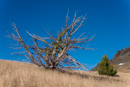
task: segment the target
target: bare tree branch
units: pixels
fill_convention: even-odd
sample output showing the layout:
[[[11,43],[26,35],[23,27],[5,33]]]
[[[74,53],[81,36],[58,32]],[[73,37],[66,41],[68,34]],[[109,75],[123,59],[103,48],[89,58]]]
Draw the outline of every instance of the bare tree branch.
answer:
[[[68,51],[72,49],[78,49],[93,50],[90,48],[85,47],[82,44],[86,43],[92,40],[95,36],[93,36],[90,38],[87,37],[89,36],[83,37],[84,33],[79,36],[76,38],[74,38],[72,37],[74,33],[78,31],[78,30],[81,26],[86,18],[86,14],[85,16],[82,16],[76,17],[76,12],[75,12],[73,20],[71,24],[69,25],[68,23],[69,19],[68,12],[69,14],[69,9],[66,16],[66,27],[61,29],[63,30],[58,32],[57,37],[54,37],[51,32],[47,32],[49,36],[50,37],[41,37],[37,35],[29,33],[27,30],[27,33],[33,38],[33,42],[34,42],[32,46],[30,44],[30,46],[25,44],[24,41],[20,35],[18,30],[16,26],[17,25],[13,23],[14,30],[17,35],[16,35],[13,33],[7,33],[9,34],[8,36],[9,38],[13,38],[16,42],[17,40],[18,45],[13,45],[15,46],[10,48],[16,49],[20,49],[22,48],[26,50],[27,51],[19,52],[12,53],[15,54],[22,55],[22,54],[28,58],[31,62],[39,66],[43,66],[44,68],[55,69],[63,68],[64,69],[72,69],[79,68],[77,69],[83,68],[81,69],[87,70],[86,67],[85,67],[71,56],[71,55],[68,54]],[[45,46],[43,47],[39,45],[41,45],[41,41]]]

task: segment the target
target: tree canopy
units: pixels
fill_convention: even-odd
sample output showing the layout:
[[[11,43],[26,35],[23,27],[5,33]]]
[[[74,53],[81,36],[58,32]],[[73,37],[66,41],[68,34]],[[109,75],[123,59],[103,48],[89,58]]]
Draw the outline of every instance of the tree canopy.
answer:
[[[104,55],[102,58],[101,62],[99,63],[97,69],[99,74],[102,75],[115,76],[117,72],[110,63],[109,59],[108,59],[107,55]]]

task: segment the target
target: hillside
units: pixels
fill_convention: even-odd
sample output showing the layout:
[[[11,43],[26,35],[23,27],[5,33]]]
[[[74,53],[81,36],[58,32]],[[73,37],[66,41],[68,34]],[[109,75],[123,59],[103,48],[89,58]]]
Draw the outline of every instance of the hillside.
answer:
[[[53,70],[46,70],[38,67],[32,64],[27,63],[23,63],[14,61],[0,60],[0,87],[130,87],[130,78],[127,77],[130,77],[130,73],[118,73],[119,77],[98,76],[97,72],[78,71],[72,71],[80,74],[84,74],[88,77],[87,78],[83,78],[79,75],[71,75],[63,73],[58,72]]]
[[[118,51],[117,52],[110,61],[113,66],[114,64],[114,69],[115,67],[118,71],[125,72],[130,72],[130,47],[126,47],[124,50],[122,49]],[[96,67],[91,70],[93,71],[97,70],[96,69]]]
[[[124,50],[122,49],[118,51],[117,52],[113,57],[111,60],[111,63],[114,64],[126,63],[130,61],[130,47],[125,48]]]
[[[125,48],[124,50],[122,49],[118,51],[110,61],[111,61],[111,62],[115,67],[116,68],[121,71],[125,71],[129,72],[130,70],[130,47]]]

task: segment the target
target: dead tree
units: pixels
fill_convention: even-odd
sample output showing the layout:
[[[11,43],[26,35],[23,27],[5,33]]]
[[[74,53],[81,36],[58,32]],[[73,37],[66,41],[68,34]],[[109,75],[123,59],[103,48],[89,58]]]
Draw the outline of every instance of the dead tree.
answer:
[[[73,69],[78,68],[87,69],[67,52],[72,49],[84,49],[88,50],[90,48],[85,48],[82,44],[86,43],[90,41],[94,38],[94,36],[90,38],[86,37],[82,37],[84,33],[79,36],[80,37],[74,38],[72,37],[77,30],[78,32],[78,28],[79,29],[86,18],[85,19],[86,14],[85,16],[76,17],[76,13],[75,12],[74,17],[72,22],[69,26],[68,23],[68,15],[67,13],[66,20],[66,27],[61,30],[57,35],[58,36],[55,36],[49,32],[49,37],[41,37],[37,35],[29,33],[27,30],[27,32],[33,39],[34,42],[32,46],[27,45],[24,41],[20,35],[20,34],[17,28],[15,23],[13,23],[14,30],[16,34],[16,35],[13,33],[9,33],[8,37],[13,38],[18,44],[15,49],[21,49],[21,48],[25,50],[24,52],[20,52],[16,54],[20,54],[24,53],[24,57],[25,56],[33,63],[39,66],[41,66],[47,69]],[[39,45],[40,43],[44,43],[44,47],[40,47]],[[13,46],[12,48],[14,48]],[[49,40],[51,41],[48,41]]]

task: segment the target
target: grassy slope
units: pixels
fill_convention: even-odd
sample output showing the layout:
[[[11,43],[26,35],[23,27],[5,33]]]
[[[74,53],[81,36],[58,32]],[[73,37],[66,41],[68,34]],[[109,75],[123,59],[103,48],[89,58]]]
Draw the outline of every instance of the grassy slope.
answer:
[[[130,73],[130,69],[127,68],[130,68],[130,61],[129,61],[123,65],[114,65],[114,68],[118,69],[117,70],[121,72],[125,72]]]
[[[89,76],[87,77],[89,78],[81,78],[80,76],[74,75],[70,75],[62,73],[56,71],[46,70],[38,67],[32,64],[27,63],[23,63],[12,61],[10,61],[0,60],[0,87],[130,87],[130,78],[127,77],[130,77],[130,73],[118,73],[120,77],[114,77],[100,76],[95,72],[88,72],[76,71],[76,72],[80,73],[84,73]]]

